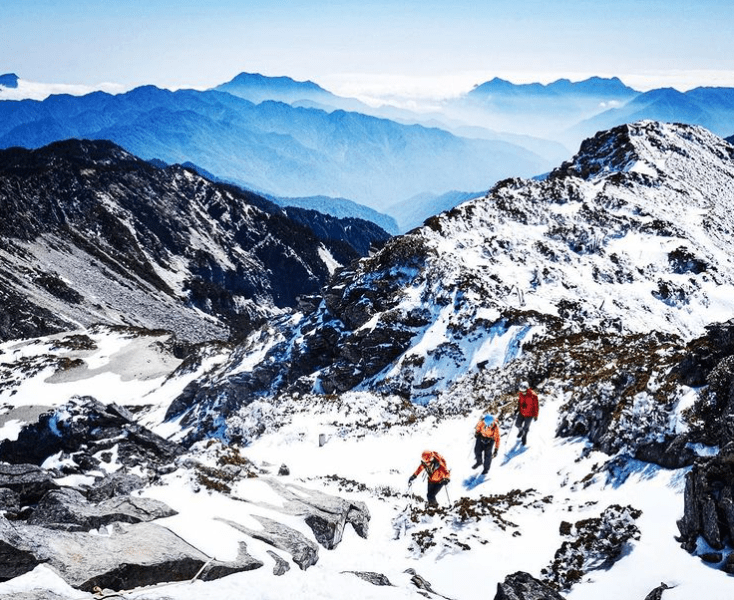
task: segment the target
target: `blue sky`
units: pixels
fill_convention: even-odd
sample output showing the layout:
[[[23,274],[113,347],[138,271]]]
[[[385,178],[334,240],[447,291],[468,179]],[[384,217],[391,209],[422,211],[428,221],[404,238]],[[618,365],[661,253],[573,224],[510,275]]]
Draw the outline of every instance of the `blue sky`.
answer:
[[[734,3],[730,0],[546,0],[422,1],[286,0],[271,2],[264,0],[3,0],[0,22],[0,72],[14,72],[27,81],[95,86],[107,81],[127,88],[149,83],[164,87],[212,87],[244,71],[314,80],[333,91],[353,93],[366,88],[378,93],[448,94],[457,88],[469,88],[496,75],[515,81],[550,81],[565,76],[575,81],[591,75],[618,76],[638,90],[670,84],[680,89],[703,85],[734,85]]]

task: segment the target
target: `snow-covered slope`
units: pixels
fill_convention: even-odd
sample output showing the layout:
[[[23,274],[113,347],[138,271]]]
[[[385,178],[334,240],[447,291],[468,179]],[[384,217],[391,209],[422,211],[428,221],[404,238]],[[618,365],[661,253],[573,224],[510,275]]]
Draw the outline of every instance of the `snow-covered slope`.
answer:
[[[253,598],[418,598],[420,574],[440,596],[461,600],[485,596],[499,600],[512,575],[521,572],[552,591],[525,600],[644,598],[663,581],[662,600],[680,600],[702,595],[711,600],[730,600],[734,567],[734,528],[728,518],[734,481],[731,413],[734,407],[734,269],[729,241],[734,223],[734,148],[701,128],[644,122],[601,133],[584,143],[576,157],[541,181],[506,180],[483,196],[428,221],[425,227],[390,240],[382,250],[339,271],[307,314],[288,313],[270,321],[236,346],[206,345],[181,360],[161,334],[95,330],[79,337],[0,345],[5,386],[0,393],[7,420],[3,456],[15,456],[12,439],[22,442],[21,420],[33,421],[42,397],[56,408],[51,423],[70,421],[81,400],[64,404],[70,382],[79,381],[79,392],[127,406],[139,425],[184,450],[135,494],[165,502],[179,514],[157,520],[210,558],[233,562],[242,541],[266,566],[218,579],[123,591],[129,598],[170,599],[237,597],[245,590]],[[319,551],[315,565],[274,575],[272,551],[256,534],[257,515],[270,516],[280,502],[267,482],[277,470],[277,481],[365,503],[370,515],[366,538],[347,528],[338,547]],[[500,449],[485,482],[473,478],[473,431],[479,417],[489,411],[497,417],[501,431]],[[408,482],[426,448],[446,457],[452,478],[436,509],[425,507],[425,481]],[[41,588],[71,599],[78,594],[60,575],[43,565],[0,585],[0,596]],[[540,397],[540,416],[531,426],[527,447],[518,443],[513,426],[519,380],[528,379]],[[241,453],[252,469],[225,482],[202,484],[200,463],[214,472],[219,451]],[[91,488],[89,457],[80,451],[45,459],[47,468],[64,463],[66,485],[82,474]],[[138,354],[151,360],[145,385],[130,388]],[[108,451],[105,471],[130,469]],[[310,540],[314,534],[303,522],[287,523]],[[274,548],[283,561],[296,562],[282,547]]]
[[[424,227],[389,241],[383,250],[340,271],[323,292],[323,302],[313,314],[257,337],[266,341],[263,362],[253,365],[250,351],[235,352],[233,362],[209,382],[201,382],[198,394],[233,400],[235,406],[268,391],[341,392],[351,389],[377,389],[427,401],[467,373],[508,364],[530,341],[545,342],[581,335],[629,340],[653,332],[682,344],[702,334],[706,325],[734,316],[734,260],[729,239],[734,228],[734,167],[732,146],[701,128],[644,122],[601,133],[584,143],[578,155],[541,181],[512,179],[501,182],[488,194],[429,220]],[[190,391],[190,404],[198,393]]]

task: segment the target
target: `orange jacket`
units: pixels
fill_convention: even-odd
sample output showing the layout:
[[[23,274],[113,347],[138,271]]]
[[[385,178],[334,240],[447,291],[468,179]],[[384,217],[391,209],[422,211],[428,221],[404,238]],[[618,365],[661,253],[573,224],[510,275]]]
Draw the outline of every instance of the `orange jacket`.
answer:
[[[427,451],[422,454],[421,463],[413,474],[415,478],[425,469],[428,475],[428,481],[432,483],[438,483],[450,477],[450,472],[447,467],[444,458],[436,452]]]
[[[483,418],[481,418],[475,428],[476,433],[486,438],[494,438],[494,448],[498,450],[500,443],[500,434],[496,419],[487,427]]]
[[[524,417],[532,417],[537,418],[539,411],[538,395],[531,389],[529,388],[524,392],[519,392],[519,412]]]

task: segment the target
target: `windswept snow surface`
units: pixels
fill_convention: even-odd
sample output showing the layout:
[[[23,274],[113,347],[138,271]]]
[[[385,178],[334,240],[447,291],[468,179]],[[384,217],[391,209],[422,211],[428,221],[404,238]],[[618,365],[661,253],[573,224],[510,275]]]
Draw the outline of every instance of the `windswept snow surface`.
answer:
[[[410,426],[374,427],[397,413],[402,400],[352,392],[342,396],[343,402],[300,405],[295,398],[280,416],[282,427],[259,438],[241,452],[250,460],[275,472],[284,463],[291,472],[279,480],[366,502],[371,515],[367,540],[359,537],[348,525],[342,542],[333,550],[319,549],[319,563],[302,572],[287,554],[248,537],[248,551],[265,562],[265,567],[210,582],[184,582],[124,591],[125,599],[208,600],[243,597],[266,600],[286,598],[337,600],[348,598],[395,600],[419,597],[405,570],[411,568],[430,581],[435,591],[456,600],[494,597],[496,587],[508,574],[523,570],[538,578],[562,543],[559,524],[597,517],[610,504],[629,505],[643,512],[637,523],[642,535],[611,569],[592,571],[563,596],[571,600],[641,599],[662,581],[675,588],[665,591],[665,600],[689,600],[704,593],[707,600],[732,600],[732,578],[687,554],[676,541],[676,519],[682,517],[684,470],[665,470],[640,462],[612,481],[594,469],[610,457],[588,451],[584,440],[554,438],[562,397],[547,396],[541,391],[541,418],[531,426],[528,447],[519,446],[510,422],[503,422],[500,450],[486,481],[470,490],[462,483],[473,474],[473,428],[481,413],[445,420],[420,419]],[[251,511],[268,517],[279,501],[259,478],[240,480],[228,496],[196,486],[192,473],[182,467],[142,494],[167,502],[179,514],[159,521],[205,553],[220,560],[234,560],[242,534],[219,519],[226,519],[256,528]],[[452,472],[450,486],[438,496],[442,507],[456,504],[462,497],[473,499],[519,490],[527,493],[525,502],[503,513],[504,524],[489,516],[461,521],[455,512],[422,516],[416,524],[405,518],[407,508],[424,504],[425,481],[420,477],[409,491],[408,479],[426,448],[442,452]],[[93,597],[69,587],[46,566],[38,566],[33,572],[0,584],[0,594],[16,594],[36,588],[51,590],[67,598]],[[384,574],[394,586],[374,586],[348,571],[369,571]],[[275,577],[267,550],[275,551],[292,566],[283,576]],[[434,545],[422,553],[412,534],[433,529]],[[312,538],[307,525],[295,518],[284,522]],[[100,377],[98,390],[91,389],[93,377],[86,392],[103,397],[107,384]],[[124,345],[113,337],[106,349],[115,357]],[[122,404],[140,402],[135,391]],[[320,447],[319,434],[323,434],[327,442]]]

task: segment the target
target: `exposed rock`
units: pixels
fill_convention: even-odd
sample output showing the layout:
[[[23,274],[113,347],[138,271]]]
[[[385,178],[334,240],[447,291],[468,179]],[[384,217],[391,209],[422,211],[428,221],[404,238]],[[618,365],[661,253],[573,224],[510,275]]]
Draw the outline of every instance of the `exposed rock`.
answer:
[[[723,559],[723,554],[720,552],[706,552],[699,555],[702,561],[709,563],[720,563]]]
[[[208,562],[208,568],[199,576],[211,579],[235,572],[257,568],[263,564],[241,553],[236,563],[222,563],[214,561],[167,529],[150,523],[128,524],[116,524],[110,528],[107,535],[60,531],[22,524],[12,525],[0,516],[0,579],[9,579],[30,571],[43,562],[55,569],[68,584],[85,591],[90,591],[96,586],[120,590],[170,581],[180,581],[193,578]]]
[[[668,469],[678,469],[692,464],[696,457],[695,453],[688,444],[689,439],[687,435],[678,435],[674,436],[669,436],[662,442],[652,442],[638,447],[634,457],[638,459],[656,464]]]
[[[286,551],[292,555],[294,561],[303,571],[318,562],[318,547],[299,532],[294,529],[262,516],[252,515],[263,527],[259,530],[254,530],[231,520],[218,518],[217,519],[250,536],[273,546],[278,549]]]
[[[97,504],[90,504],[79,491],[68,488],[49,492],[43,497],[28,520],[28,524],[69,531],[87,531],[105,526],[115,522],[135,523],[152,521],[156,519],[171,516],[178,513],[158,500],[141,497],[122,496],[109,499]]]
[[[653,589],[645,598],[645,600],[661,600],[663,592],[668,589],[671,589],[676,586],[669,586],[662,581],[659,586]]]
[[[351,501],[293,484],[285,484],[272,478],[263,479],[273,488],[284,501],[283,506],[273,506],[258,502],[257,505],[286,513],[305,517],[305,521],[312,530],[318,542],[326,548],[331,549],[335,548],[341,541],[346,524],[350,523],[360,537],[367,538],[370,516],[369,511],[365,503],[361,501]]]
[[[715,457],[698,459],[693,467],[686,475],[686,482],[684,494],[684,515],[677,523],[681,535],[679,539],[681,546],[689,552],[695,552],[699,535],[715,550],[721,550],[727,545],[731,547],[734,543],[734,505],[732,501],[734,494],[734,442],[730,442]]]
[[[267,553],[274,559],[275,563],[273,569],[273,574],[277,576],[283,575],[285,573],[290,570],[290,566],[287,561],[286,561],[276,553],[271,550],[268,550]]]
[[[247,545],[242,540],[239,544],[238,555],[234,561],[226,562],[213,560],[207,564],[203,571],[199,574],[198,578],[204,581],[209,581],[221,578],[228,575],[244,571],[254,570],[263,566],[263,562],[251,556],[247,551]]]
[[[7,516],[11,516],[11,518],[19,513],[21,508],[20,503],[20,495],[14,490],[4,487],[0,489],[0,510]]]
[[[76,600],[67,596],[63,596],[49,590],[38,589],[27,592],[15,592],[11,594],[0,594],[0,600]]]
[[[731,552],[727,558],[722,568],[723,571],[731,575],[734,575],[734,552]]]
[[[393,586],[393,585],[386,576],[380,573],[373,572],[357,571],[345,571],[342,573],[348,573],[353,574],[362,579],[377,586]]]
[[[536,579],[526,572],[519,571],[513,574],[508,575],[502,583],[498,583],[497,590],[494,600],[565,600],[565,598],[552,588],[540,581]]]
[[[556,552],[552,564],[542,570],[544,582],[560,590],[568,590],[591,570],[610,568],[625,553],[631,540],[640,540],[640,531],[634,521],[642,515],[641,511],[628,506],[611,505],[597,518],[586,519],[576,522],[568,536],[574,538],[563,542]]]
[[[363,219],[341,219],[311,211],[284,209],[256,194],[210,181],[178,165],[161,167],[139,159],[107,140],[78,140],[71,134],[63,141],[33,150],[14,148],[0,151],[0,214],[15,216],[0,222],[0,238],[7,253],[0,274],[4,313],[0,326],[0,340],[35,337],[96,323],[118,325],[122,322],[152,329],[165,327],[189,342],[240,337],[283,308],[296,306],[298,296],[317,293],[330,277],[332,263],[347,264],[367,251],[372,241],[382,243],[390,234]],[[168,274],[174,273],[184,289],[181,293],[170,288]],[[330,262],[324,259],[322,251],[330,253]]]
[[[89,470],[99,466],[99,460],[93,455],[99,452],[116,448],[118,459],[122,464],[130,468],[146,467],[155,473],[164,473],[173,469],[175,460],[183,451],[183,447],[168,441],[136,423],[132,414],[124,408],[113,404],[105,405],[91,397],[74,397],[66,404],[39,417],[38,422],[24,427],[19,434],[17,440],[3,440],[0,444],[0,459],[12,463],[30,462],[39,465],[50,456],[61,453],[73,456],[80,470]]]
[[[403,572],[410,575],[410,580],[411,584],[418,588],[420,594],[430,598],[434,595],[448,600],[452,599],[437,592],[432,588],[432,584],[412,568],[408,568]]]
[[[95,483],[93,487],[85,492],[88,500],[93,503],[98,502],[118,496],[127,495],[136,490],[140,489],[145,486],[145,481],[137,475],[120,470],[107,475],[101,480]]]
[[[50,490],[58,489],[58,485],[54,481],[50,472],[35,465],[22,463],[14,464],[0,463],[0,487],[11,491],[11,495],[6,491],[3,495],[6,501],[12,502],[15,498],[20,506],[35,504]]]

